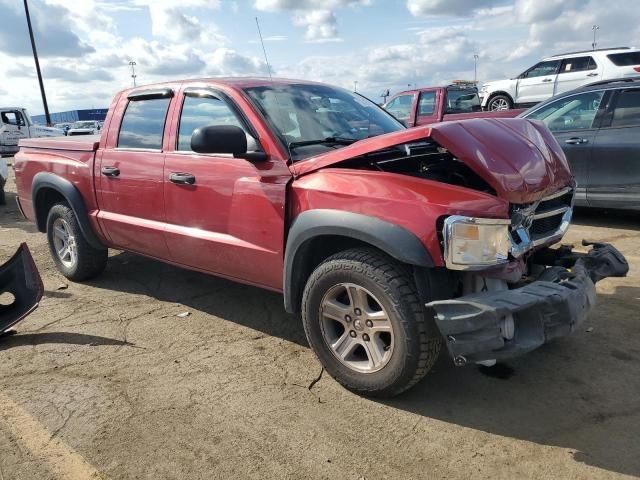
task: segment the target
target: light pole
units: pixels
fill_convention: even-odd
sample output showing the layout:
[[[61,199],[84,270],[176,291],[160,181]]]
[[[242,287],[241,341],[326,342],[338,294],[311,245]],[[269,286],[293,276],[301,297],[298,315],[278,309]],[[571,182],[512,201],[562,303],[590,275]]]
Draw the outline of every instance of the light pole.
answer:
[[[135,73],[135,65],[137,65],[138,64],[134,61],[132,60],[128,63],[130,64],[132,73],[131,76],[133,82],[133,86],[135,89],[136,85],[136,79],[137,75]]]
[[[478,53],[473,55],[474,61],[474,84],[477,85],[477,64],[479,57]]]
[[[597,32],[600,28],[600,26],[598,25],[593,25],[592,28],[593,33],[593,37],[592,50],[595,50],[597,45],[596,37],[597,33]]]
[[[357,85],[358,81],[356,81],[358,80],[354,81],[354,90],[352,91],[357,92]]]
[[[42,99],[45,115],[46,122],[47,126],[51,126],[51,120],[47,102],[46,97],[43,81],[40,68],[36,46],[33,31],[28,7],[27,0],[24,0],[24,5],[30,38],[33,53],[39,84]]]

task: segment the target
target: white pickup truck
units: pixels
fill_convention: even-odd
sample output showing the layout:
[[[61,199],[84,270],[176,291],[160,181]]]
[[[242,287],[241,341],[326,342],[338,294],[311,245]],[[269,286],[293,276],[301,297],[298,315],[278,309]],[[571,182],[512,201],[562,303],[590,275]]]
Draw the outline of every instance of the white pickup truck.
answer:
[[[58,136],[64,136],[63,130],[56,128],[39,126],[34,124],[26,109],[17,107],[2,107],[0,110],[0,204],[4,204],[4,188],[8,175],[8,169],[6,161],[1,157],[14,155],[19,150],[18,141],[24,138],[28,138]]]

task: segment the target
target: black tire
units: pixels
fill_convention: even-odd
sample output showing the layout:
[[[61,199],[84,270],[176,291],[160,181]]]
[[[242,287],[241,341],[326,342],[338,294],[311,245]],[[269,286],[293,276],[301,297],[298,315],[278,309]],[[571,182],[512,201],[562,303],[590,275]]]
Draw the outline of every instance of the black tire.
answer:
[[[80,229],[75,215],[72,209],[65,203],[58,203],[53,206],[48,213],[47,222],[47,237],[50,251],[55,264],[59,271],[67,278],[74,281],[82,281],[96,276],[102,272],[106,267],[108,256],[108,249],[97,249],[91,246],[86,240]],[[75,238],[76,260],[71,265],[65,264],[57,253],[54,242],[53,226],[57,219],[61,219],[68,225],[71,235]]]
[[[5,194],[4,185],[1,185],[0,188],[0,205],[5,205],[6,203],[6,198]]]
[[[487,110],[491,111],[504,110],[508,110],[513,108],[513,102],[511,98],[507,95],[503,94],[499,94],[492,96],[489,100],[487,104]],[[507,106],[507,108],[497,108],[500,104],[504,105],[505,103]]]
[[[339,253],[329,258],[316,268],[308,280],[303,295],[301,308],[305,332],[310,345],[327,372],[347,389],[359,394],[378,397],[389,397],[394,396],[412,387],[428,373],[438,357],[442,342],[441,336],[431,317],[427,318],[424,307],[417,293],[410,269],[377,250],[365,248],[356,248]],[[370,373],[359,372],[342,363],[334,354],[322,333],[320,309],[323,298],[330,289],[342,283],[358,285],[372,293],[386,312],[393,328],[394,346],[389,360],[381,370]]]

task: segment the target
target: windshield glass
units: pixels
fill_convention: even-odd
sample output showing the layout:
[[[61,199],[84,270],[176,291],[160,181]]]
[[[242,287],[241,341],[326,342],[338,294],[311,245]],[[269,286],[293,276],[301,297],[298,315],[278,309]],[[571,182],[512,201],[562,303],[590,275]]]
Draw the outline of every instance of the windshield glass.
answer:
[[[324,85],[292,84],[288,85],[264,86],[246,88],[245,91],[257,106],[280,139],[289,149],[293,161],[304,159],[331,149],[341,148],[350,142],[404,129],[403,125],[373,102],[357,94],[345,90]]]
[[[474,87],[473,89],[447,89],[447,98],[446,113],[463,113],[476,112],[481,110],[481,105],[477,91]]]

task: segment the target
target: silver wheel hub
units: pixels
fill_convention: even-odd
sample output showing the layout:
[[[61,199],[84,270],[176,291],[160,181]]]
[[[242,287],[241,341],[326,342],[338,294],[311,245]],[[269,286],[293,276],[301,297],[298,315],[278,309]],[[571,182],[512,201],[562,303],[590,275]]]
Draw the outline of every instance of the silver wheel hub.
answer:
[[[356,284],[342,283],[330,288],[323,297],[320,308],[320,326],[323,337],[327,345],[335,357],[343,364],[355,371],[362,373],[374,373],[385,367],[393,354],[394,338],[392,325],[388,315],[376,297],[366,289]]]
[[[62,218],[57,218],[53,223],[52,227],[53,231],[53,243],[56,254],[61,263],[68,268],[74,267],[77,261],[77,249],[76,240],[67,221]]]

